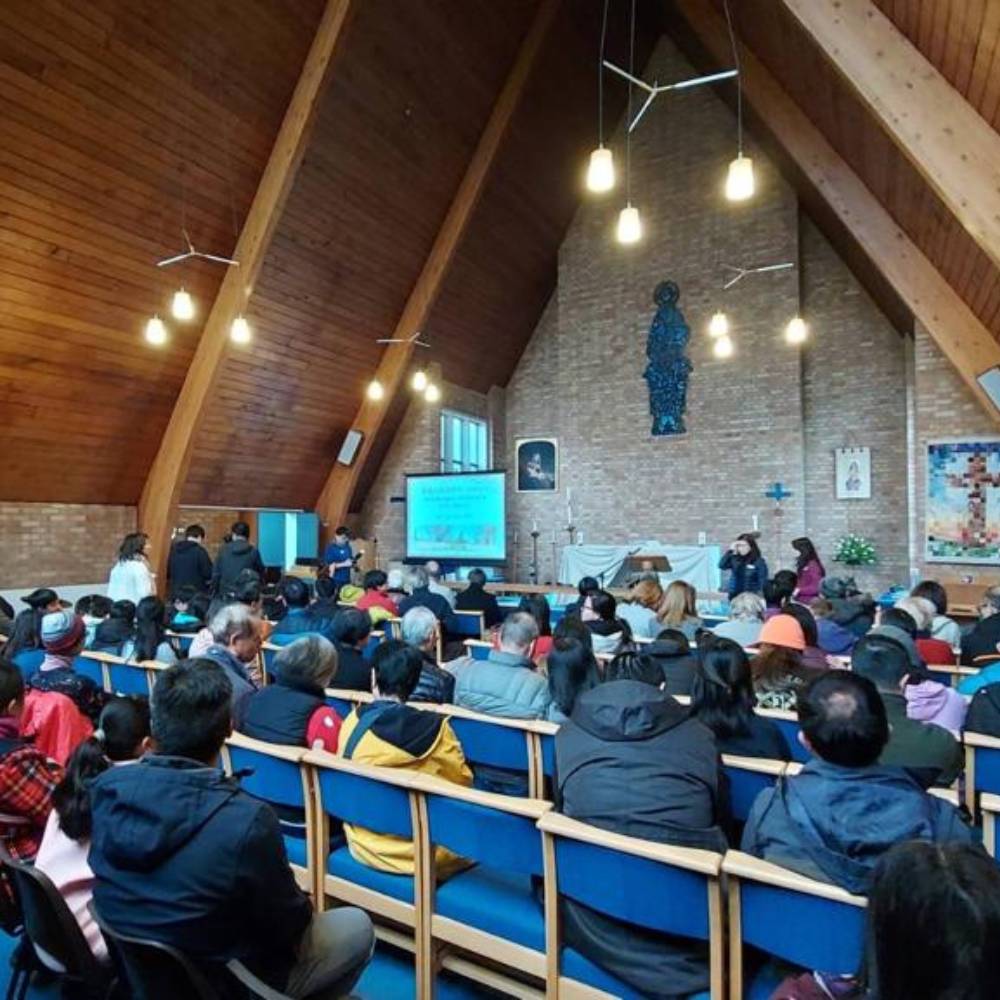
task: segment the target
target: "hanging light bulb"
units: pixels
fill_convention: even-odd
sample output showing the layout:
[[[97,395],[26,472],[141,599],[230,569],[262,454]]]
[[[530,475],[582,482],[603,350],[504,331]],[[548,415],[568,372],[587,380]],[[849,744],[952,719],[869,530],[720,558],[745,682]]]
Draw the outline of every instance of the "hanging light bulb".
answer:
[[[715,340],[713,346],[713,352],[716,358],[723,359],[731,357],[734,351],[734,346],[731,338],[727,335],[722,335]]]
[[[155,315],[147,321],[144,330],[144,335],[147,342],[156,346],[163,346],[167,341],[168,337],[168,333],[165,323],[156,315]]]
[[[795,316],[787,325],[785,331],[785,336],[786,342],[792,345],[798,345],[804,343],[808,335],[808,327],[804,320],[799,316]]]
[[[712,316],[708,328],[709,336],[714,339],[722,337],[727,335],[729,331],[729,322],[726,314],[721,311],[717,311]]]
[[[195,315],[195,308],[192,296],[182,287],[173,294],[171,311],[174,318],[178,320],[185,321],[193,319]]]
[[[633,244],[640,240],[642,233],[642,227],[638,209],[629,203],[620,212],[617,225],[617,241],[623,244]]]
[[[751,158],[740,153],[729,165],[725,189],[726,198],[730,201],[744,201],[753,196],[755,188],[753,162]]]
[[[252,334],[250,325],[241,313],[233,321],[231,325],[230,332],[231,339],[234,343],[241,344],[248,344],[251,340]]]
[[[440,388],[436,384],[428,383],[424,392],[425,401],[429,403],[434,403],[440,400],[441,396]]]
[[[426,374],[422,369],[417,371],[412,375],[411,385],[413,389],[418,392],[424,391],[428,385],[428,379]]]
[[[383,385],[377,379],[373,379],[369,384],[366,391],[367,396],[370,400],[377,401],[383,399],[385,392]]]
[[[586,186],[591,192],[598,193],[606,192],[612,189],[615,183],[615,172],[612,151],[600,144],[590,155],[586,181]]]

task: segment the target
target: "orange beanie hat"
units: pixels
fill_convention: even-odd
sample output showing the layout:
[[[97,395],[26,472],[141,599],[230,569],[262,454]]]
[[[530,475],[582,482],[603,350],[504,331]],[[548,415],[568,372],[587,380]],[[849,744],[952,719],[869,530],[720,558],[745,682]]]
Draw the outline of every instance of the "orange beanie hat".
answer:
[[[804,650],[806,645],[803,631],[798,621],[790,615],[779,614],[772,617],[764,623],[758,639],[758,645],[768,644],[792,649],[800,652]]]

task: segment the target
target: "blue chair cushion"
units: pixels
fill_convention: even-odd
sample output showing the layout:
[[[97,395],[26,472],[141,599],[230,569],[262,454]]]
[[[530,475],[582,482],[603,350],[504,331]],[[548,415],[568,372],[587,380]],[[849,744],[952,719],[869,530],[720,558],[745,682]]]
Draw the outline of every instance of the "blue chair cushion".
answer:
[[[561,975],[601,990],[623,1000],[644,1000],[644,995],[638,992],[597,965],[575,950],[567,947],[562,950]],[[689,994],[687,1000],[711,1000],[709,990],[694,994]]]
[[[302,867],[308,867],[306,839],[287,835],[284,835],[283,838],[289,862]]]
[[[414,900],[414,881],[412,876],[387,873],[360,863],[353,858],[348,847],[344,846],[332,852],[328,859],[328,872],[332,875],[360,885],[380,893],[412,904]]]
[[[511,873],[479,865],[456,875],[437,887],[435,907],[436,913],[504,939],[540,952],[545,950],[544,912],[536,898],[530,876]]]

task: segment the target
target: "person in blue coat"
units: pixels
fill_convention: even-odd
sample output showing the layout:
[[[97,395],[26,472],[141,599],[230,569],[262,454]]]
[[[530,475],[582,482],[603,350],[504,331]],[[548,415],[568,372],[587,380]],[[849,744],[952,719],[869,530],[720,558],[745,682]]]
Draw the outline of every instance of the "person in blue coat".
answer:
[[[764,585],[768,578],[768,567],[759,549],[756,539],[753,534],[745,533],[739,536],[720,560],[719,568],[728,571],[727,592],[730,599],[744,592],[762,593]]]

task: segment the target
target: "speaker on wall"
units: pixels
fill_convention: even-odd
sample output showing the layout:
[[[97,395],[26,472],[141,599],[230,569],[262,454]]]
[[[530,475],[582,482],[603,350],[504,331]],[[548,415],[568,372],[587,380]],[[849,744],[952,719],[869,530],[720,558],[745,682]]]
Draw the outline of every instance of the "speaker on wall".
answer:
[[[352,465],[363,440],[363,435],[359,430],[352,429],[347,432],[337,459],[338,463],[348,466]]]

